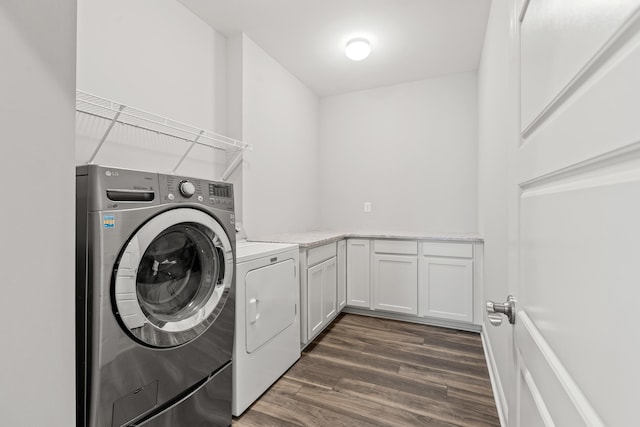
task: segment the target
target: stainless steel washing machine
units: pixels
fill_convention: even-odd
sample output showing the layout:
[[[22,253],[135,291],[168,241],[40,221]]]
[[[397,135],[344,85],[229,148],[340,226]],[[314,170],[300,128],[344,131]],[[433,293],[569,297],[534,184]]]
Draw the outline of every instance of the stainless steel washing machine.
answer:
[[[163,427],[227,426],[231,424],[232,375],[231,364],[234,327],[235,298],[234,273],[235,243],[233,189],[231,184],[160,174],[89,165],[77,167],[76,246],[78,427],[128,426]]]

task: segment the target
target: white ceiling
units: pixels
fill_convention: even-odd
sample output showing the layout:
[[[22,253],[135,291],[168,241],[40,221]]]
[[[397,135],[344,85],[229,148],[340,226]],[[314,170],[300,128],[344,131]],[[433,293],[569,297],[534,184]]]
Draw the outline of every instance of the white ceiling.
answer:
[[[490,0],[178,0],[226,37],[242,31],[283,66],[321,97],[325,96],[418,80],[441,75],[477,69],[481,54]],[[373,50],[369,57],[359,62],[350,61],[344,54],[344,43],[354,37],[365,37],[370,40]]]

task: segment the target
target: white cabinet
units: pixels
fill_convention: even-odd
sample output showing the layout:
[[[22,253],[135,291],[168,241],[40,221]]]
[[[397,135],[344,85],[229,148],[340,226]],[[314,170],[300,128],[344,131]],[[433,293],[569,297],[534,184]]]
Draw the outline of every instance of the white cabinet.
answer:
[[[305,250],[301,255],[301,268],[307,271],[301,282],[301,304],[303,308],[301,314],[302,325],[301,336],[301,343],[304,345],[314,338],[323,329],[329,324],[338,313],[337,268],[336,243]]]
[[[365,314],[379,311],[379,315],[431,324],[474,330],[479,321],[480,292],[475,290],[473,286],[480,286],[482,274],[473,267],[476,260],[481,266],[482,255],[481,244],[474,242],[457,241],[378,239],[348,239],[346,244],[347,256],[347,305],[349,312]],[[474,246],[480,246],[476,253]]]
[[[337,243],[337,308],[339,312],[346,306],[347,296],[347,260],[346,241],[342,240]]]
[[[307,330],[307,335],[310,337],[320,330],[324,320],[322,302],[324,264],[320,264],[308,269],[307,276]]]
[[[307,334],[310,339],[318,333],[329,323],[336,313],[336,256],[313,267],[309,268],[307,273],[308,279],[307,324],[308,328]]]
[[[336,257],[322,263],[323,268],[322,281],[322,308],[323,320],[327,325],[337,313],[337,267]]]
[[[356,307],[371,308],[370,303],[370,244],[369,240],[357,239],[349,239],[347,242],[347,260],[348,264],[347,271],[347,305]]]
[[[424,242],[419,263],[420,272],[419,277],[418,315],[465,322],[473,322],[473,300],[474,302],[472,244],[461,244],[430,242]]]
[[[373,258],[374,262],[373,285],[374,293],[375,309],[390,311],[409,314],[417,314],[418,267],[417,256],[382,254],[374,254]]]
[[[418,312],[417,308],[418,298],[418,253],[417,241],[375,240],[374,245],[372,286],[373,285],[374,300],[373,309],[416,315]]]

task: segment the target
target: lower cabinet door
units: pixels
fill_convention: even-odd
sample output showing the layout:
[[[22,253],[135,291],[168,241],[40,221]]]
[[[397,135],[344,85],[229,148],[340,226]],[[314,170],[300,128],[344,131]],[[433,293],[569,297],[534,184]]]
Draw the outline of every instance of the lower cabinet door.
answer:
[[[370,244],[369,240],[349,239],[347,243],[347,305],[356,307],[360,307],[370,309]]]
[[[326,326],[332,318],[336,315],[337,305],[337,268],[336,257],[334,257],[308,269],[307,312],[308,338],[310,339]]]
[[[323,263],[323,271],[322,284],[323,288],[322,297],[322,307],[324,320],[328,323],[336,313],[337,303],[337,284],[336,259],[335,257]]]
[[[308,269],[307,294],[307,328],[308,338],[311,339],[315,333],[321,329],[324,320],[322,299],[323,283],[323,264],[320,264]]]
[[[347,263],[346,240],[338,241],[337,250],[337,308],[339,312],[346,306],[347,296]]]
[[[417,256],[381,254],[375,254],[373,258],[374,262],[374,273],[373,277],[374,293],[374,307],[376,309],[409,314],[417,314],[418,274],[418,265]]]
[[[473,260],[464,259],[421,257],[420,264],[419,311],[419,315],[468,322],[473,322]]]

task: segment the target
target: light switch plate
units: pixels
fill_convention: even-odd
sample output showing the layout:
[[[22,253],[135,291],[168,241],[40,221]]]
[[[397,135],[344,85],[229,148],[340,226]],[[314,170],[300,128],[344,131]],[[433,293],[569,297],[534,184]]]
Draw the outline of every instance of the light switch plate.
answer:
[[[370,213],[372,209],[372,207],[371,202],[364,202],[364,206],[363,211],[366,213]]]

